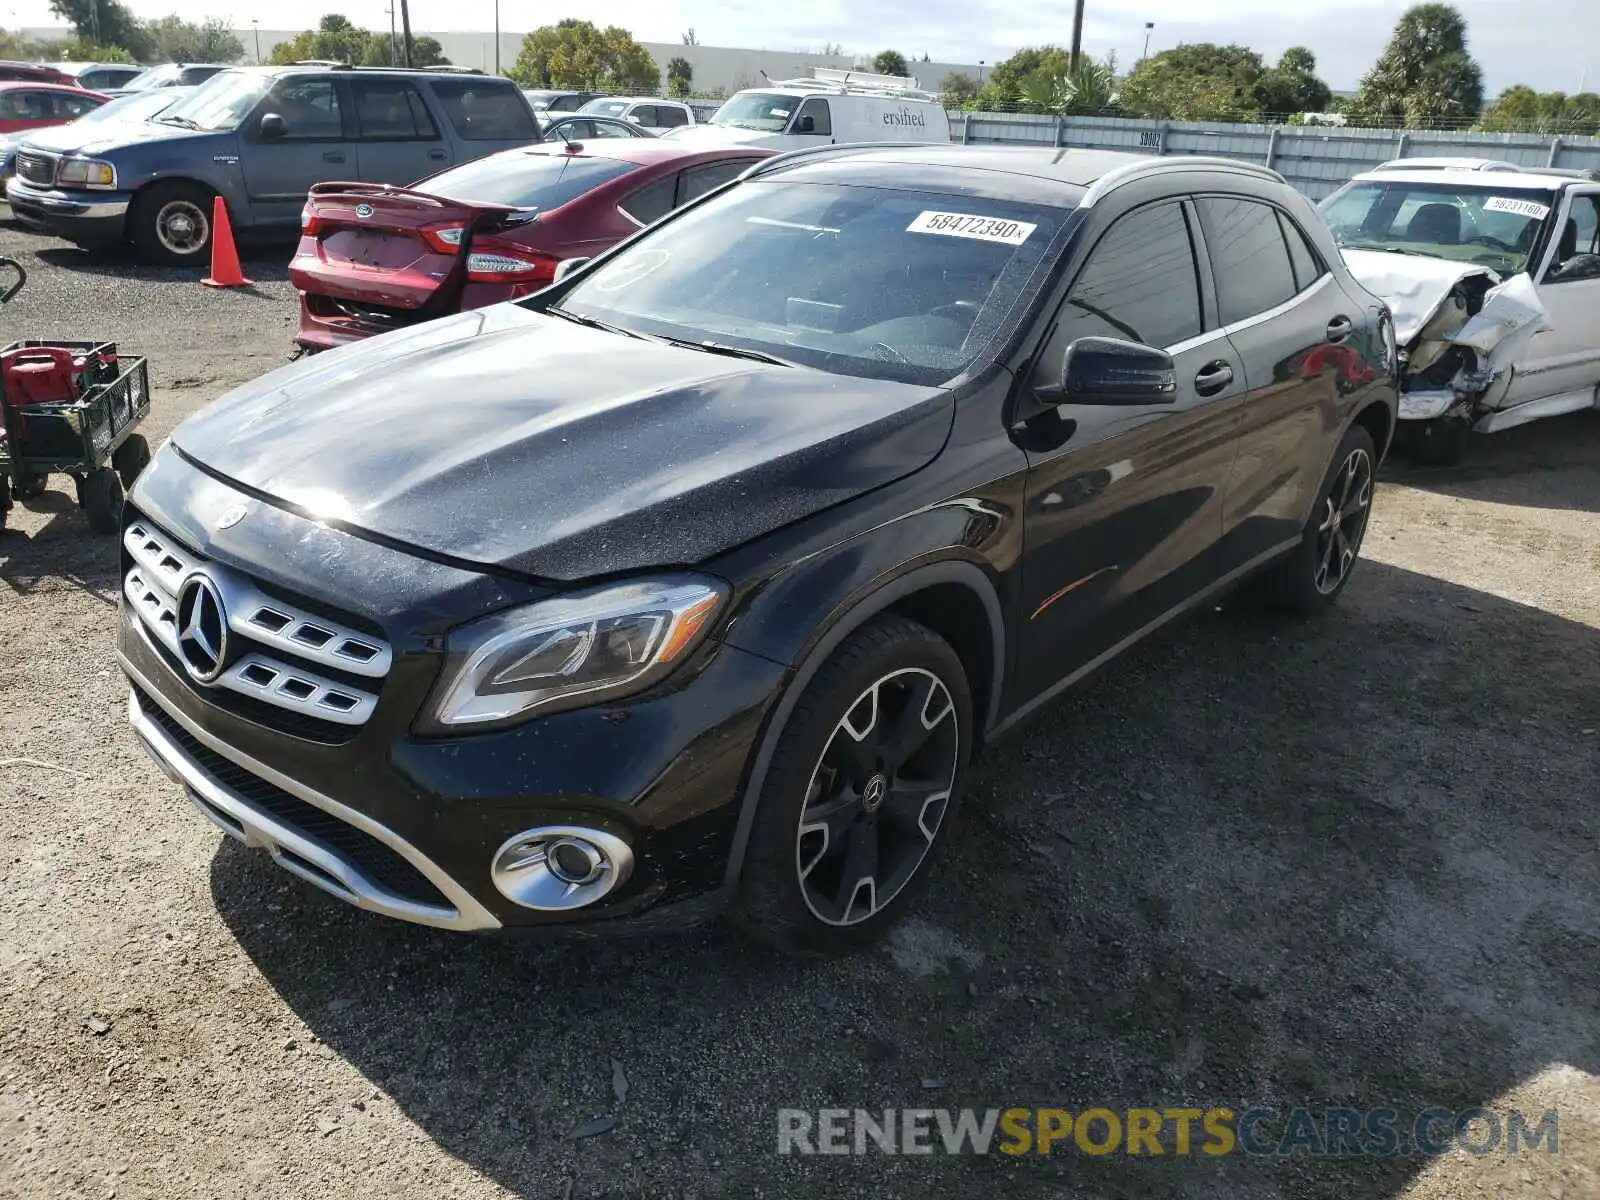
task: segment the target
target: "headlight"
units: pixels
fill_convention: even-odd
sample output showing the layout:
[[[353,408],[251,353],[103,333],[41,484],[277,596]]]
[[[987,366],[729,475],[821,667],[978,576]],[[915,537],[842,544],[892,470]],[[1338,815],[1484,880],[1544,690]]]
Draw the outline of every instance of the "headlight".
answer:
[[[116,173],[112,164],[100,160],[86,159],[65,159],[58,166],[56,181],[59,185],[72,185],[94,188],[113,189],[116,185]]]
[[[644,690],[677,667],[703,638],[728,593],[721,582],[694,576],[673,576],[612,585],[507,611],[464,626],[449,636],[450,662],[419,727],[426,733],[469,731],[515,722],[534,713],[576,707]]]

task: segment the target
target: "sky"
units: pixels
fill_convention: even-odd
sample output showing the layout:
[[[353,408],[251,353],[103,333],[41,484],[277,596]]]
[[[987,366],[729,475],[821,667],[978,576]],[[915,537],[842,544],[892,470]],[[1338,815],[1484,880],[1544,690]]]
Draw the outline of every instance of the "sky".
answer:
[[[874,53],[886,47],[944,62],[999,61],[1024,45],[1070,43],[1071,4],[1064,0],[812,0],[801,3],[746,0],[595,0],[556,5],[519,0],[500,0],[502,29],[524,31],[569,15],[628,28],[639,41],[677,41],[682,30],[693,27],[703,45],[756,47],[774,50],[819,49],[826,43],[842,44],[848,53]],[[1114,49],[1124,67],[1140,56],[1146,21],[1154,22],[1151,52],[1187,41],[1239,42],[1273,60],[1289,45],[1306,45],[1317,55],[1320,75],[1336,90],[1351,90],[1381,50],[1405,4],[1366,0],[1086,0],[1085,48],[1098,57]],[[1488,95],[1521,81],[1543,90],[1600,90],[1600,40],[1577,31],[1592,28],[1597,0],[1456,0],[1469,25],[1469,47],[1483,68]],[[190,19],[216,14],[243,28],[256,18],[264,29],[308,28],[326,11],[340,11],[360,26],[386,28],[386,0],[126,0],[141,17],[181,11]],[[417,31],[493,29],[495,0],[411,0],[412,26]],[[47,0],[0,0],[0,27],[55,25]]]

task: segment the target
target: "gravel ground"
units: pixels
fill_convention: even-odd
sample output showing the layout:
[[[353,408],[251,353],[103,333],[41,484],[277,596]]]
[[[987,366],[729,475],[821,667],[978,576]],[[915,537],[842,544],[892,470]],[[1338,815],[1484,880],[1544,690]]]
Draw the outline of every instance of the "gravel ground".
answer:
[[[134,746],[110,649],[117,586],[114,542],[93,537],[61,491],[17,511],[0,555],[0,1194],[22,1197],[659,1197],[1036,1196],[1113,1197],[1590,1197],[1600,1194],[1600,877],[1595,810],[1600,723],[1600,413],[1542,423],[1481,442],[1459,470],[1387,469],[1363,566],[1335,613],[1307,625],[1225,608],[1184,624],[1039,715],[977,768],[963,826],[918,917],[873,955],[819,966],[781,961],[718,929],[674,940],[554,945],[458,937],[386,922],[340,905],[213,832]],[[1558,1107],[1560,1153],[1380,1159],[1084,1156],[799,1158],[776,1155],[777,1108],[1016,1106],[1142,1106]],[[228,294],[0,228],[0,253],[19,254],[35,272],[30,290],[2,314],[7,336],[103,334],[152,357],[155,441],[194,408],[282,359],[295,311],[279,265],[247,263],[260,288]],[[572,1138],[597,1114],[616,1118],[608,1133]]]

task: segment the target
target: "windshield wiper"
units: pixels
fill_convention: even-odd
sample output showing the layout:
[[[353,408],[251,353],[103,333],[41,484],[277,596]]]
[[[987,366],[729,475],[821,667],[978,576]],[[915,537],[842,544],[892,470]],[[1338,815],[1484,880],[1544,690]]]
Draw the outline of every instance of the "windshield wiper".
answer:
[[[1370,243],[1349,242],[1340,244],[1345,248],[1365,250],[1411,256],[1434,257],[1415,250],[1394,246]]]
[[[639,332],[600,321],[595,318],[579,314],[557,307],[546,307],[543,312],[568,321],[607,332],[640,340],[654,340]]]
[[[163,115],[155,118],[158,122],[167,123],[193,130],[198,130],[202,128],[198,123],[188,118],[176,115]]]
[[[704,341],[696,341],[684,339],[662,338],[665,343],[675,346],[723,356],[741,358],[786,367],[795,367],[795,363],[762,351],[733,346],[708,340]]]

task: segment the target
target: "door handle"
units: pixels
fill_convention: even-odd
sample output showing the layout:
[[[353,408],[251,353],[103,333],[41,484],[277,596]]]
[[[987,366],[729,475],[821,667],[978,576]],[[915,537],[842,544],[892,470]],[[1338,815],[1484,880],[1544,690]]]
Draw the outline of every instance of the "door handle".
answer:
[[[1226,362],[1218,360],[1202,367],[1195,377],[1194,384],[1197,394],[1206,397],[1218,394],[1233,382],[1234,376],[1231,366]]]
[[[343,163],[345,160],[345,155],[341,152],[326,152],[323,156],[324,161],[330,163]]]
[[[441,149],[432,149],[428,151],[427,157],[431,160],[436,160],[443,161],[446,157],[446,153]]]
[[[1338,316],[1329,321],[1327,328],[1327,340],[1331,343],[1338,343],[1344,341],[1351,334],[1353,327],[1352,322],[1348,317]]]

